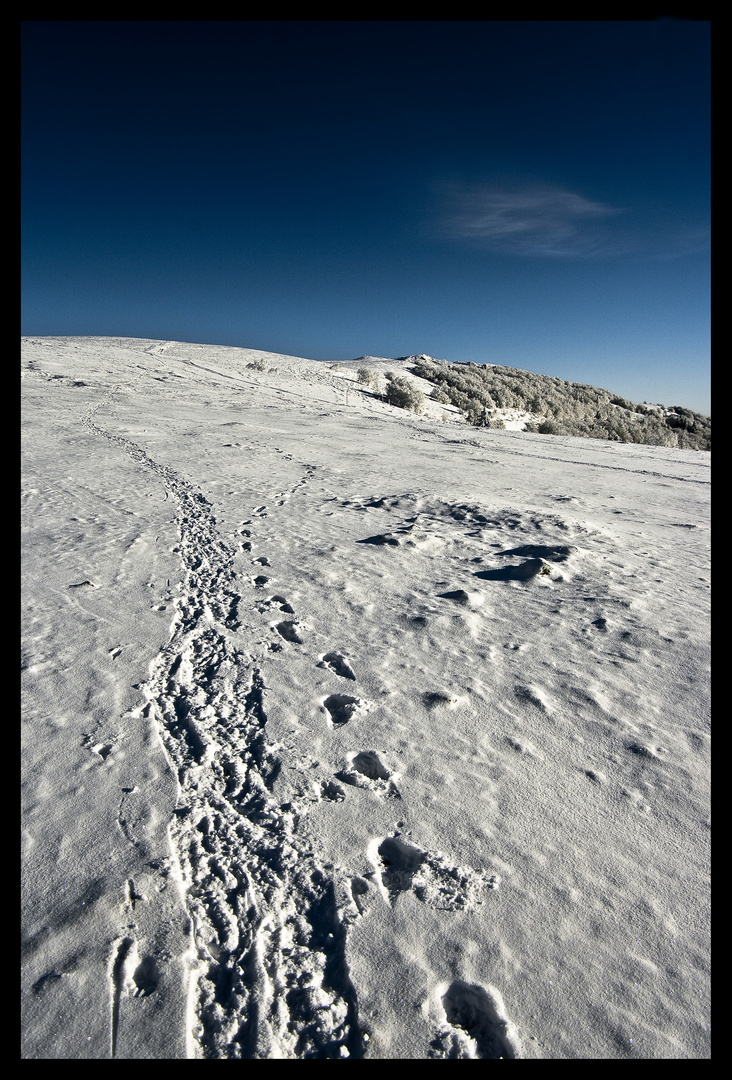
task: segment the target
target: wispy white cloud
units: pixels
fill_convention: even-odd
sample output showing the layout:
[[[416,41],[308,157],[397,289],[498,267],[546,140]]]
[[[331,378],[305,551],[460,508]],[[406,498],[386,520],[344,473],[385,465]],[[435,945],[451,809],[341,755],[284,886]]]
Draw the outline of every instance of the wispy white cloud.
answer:
[[[440,230],[443,236],[468,241],[486,249],[510,253],[540,256],[584,256],[596,254],[618,254],[627,248],[610,226],[611,220],[624,212],[621,208],[607,206],[570,191],[537,187],[511,189],[479,186],[451,187],[444,195],[445,203]]]

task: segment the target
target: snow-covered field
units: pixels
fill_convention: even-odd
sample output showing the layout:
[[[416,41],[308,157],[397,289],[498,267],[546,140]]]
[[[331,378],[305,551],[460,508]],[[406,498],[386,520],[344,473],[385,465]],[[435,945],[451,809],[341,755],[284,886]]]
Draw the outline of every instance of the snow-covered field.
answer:
[[[402,371],[406,363],[371,359],[334,365],[226,347],[112,338],[24,338],[22,345],[22,1055],[27,1058],[704,1058],[709,1056],[709,454],[467,427],[450,407],[419,416],[388,406],[355,381],[357,367]]]

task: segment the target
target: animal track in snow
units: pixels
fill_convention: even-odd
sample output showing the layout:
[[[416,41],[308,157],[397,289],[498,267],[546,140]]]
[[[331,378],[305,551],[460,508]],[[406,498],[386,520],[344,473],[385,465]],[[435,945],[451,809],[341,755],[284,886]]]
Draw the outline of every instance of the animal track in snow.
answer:
[[[323,701],[323,705],[329,714],[334,725],[342,725],[349,721],[356,715],[362,715],[368,712],[371,704],[357,697],[339,694],[332,694]]]
[[[414,529],[429,530],[439,523],[493,533],[523,531],[534,534],[541,533],[544,547],[556,549],[557,545],[547,544],[547,534],[553,532],[580,534],[588,532],[587,528],[579,523],[571,522],[555,514],[505,509],[487,509],[475,504],[453,503],[428,496],[420,496],[413,493],[406,493],[401,495],[374,496],[364,500],[342,500],[341,506],[366,513],[376,510],[395,515],[398,520],[393,529],[379,535],[392,535],[396,538]],[[369,539],[378,541],[378,535]],[[566,546],[565,538],[560,546]]]
[[[339,676],[346,679],[355,680],[355,675],[351,666],[347,659],[341,654],[337,652],[331,652],[324,655],[316,666],[329,669]]]
[[[301,634],[302,624],[295,621],[284,621],[275,625],[275,628],[283,639],[292,643],[300,644],[304,643]]]
[[[383,764],[375,751],[363,751],[354,755],[351,760],[352,768],[360,774],[371,780],[381,780],[385,781],[389,780],[391,773]]]
[[[432,854],[406,839],[399,831],[380,842],[375,840],[369,847],[369,855],[377,871],[384,896],[393,905],[401,892],[413,891],[417,898],[432,907],[443,910],[469,910],[483,902],[482,891],[498,888],[500,877],[470,867],[450,865],[444,855],[438,853]]]
[[[488,540],[493,548],[501,548],[501,540],[511,539],[512,544],[504,543],[503,549],[490,554],[490,558],[524,556],[524,561],[510,565],[500,564],[478,570],[475,576],[486,581],[530,583],[535,579],[557,583],[566,580],[566,563],[580,550],[568,540],[591,532],[585,524],[567,521],[555,514],[500,509],[488,510],[472,504],[454,503],[408,493],[398,496],[383,496],[360,500],[344,500],[340,505],[372,516],[386,514],[398,517],[391,529],[374,531],[355,542],[396,551],[412,551],[430,555],[454,545],[463,550],[462,561],[485,562],[484,555],[470,558],[470,549],[483,548]],[[468,607],[477,607],[483,600],[480,594],[458,589],[440,595]],[[523,534],[528,541],[540,540],[516,545],[517,535]]]
[[[396,775],[389,771],[379,757],[376,751],[371,750],[350,754],[348,766],[336,774],[337,779],[356,787],[369,790],[395,798],[402,798],[395,782]]]
[[[400,546],[400,539],[393,534],[389,533],[385,533],[372,536],[358,540],[357,543],[367,544],[371,544],[379,546]]]
[[[485,580],[511,581],[509,580],[527,581],[542,574],[551,573],[551,569],[540,559],[530,559],[516,566],[512,566],[486,570],[476,572],[475,577]]]
[[[378,847],[381,882],[393,903],[399,893],[407,891],[412,888],[415,875],[424,861],[426,854],[422,849],[406,841],[399,834],[385,838]]]

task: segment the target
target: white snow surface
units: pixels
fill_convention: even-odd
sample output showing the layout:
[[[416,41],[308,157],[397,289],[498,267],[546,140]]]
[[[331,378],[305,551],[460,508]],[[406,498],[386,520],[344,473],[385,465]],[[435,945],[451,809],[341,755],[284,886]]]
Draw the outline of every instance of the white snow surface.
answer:
[[[709,454],[465,426],[453,409],[431,405],[423,417],[389,406],[355,379],[359,366],[408,374],[409,362],[370,357],[334,364],[246,349],[137,339],[47,337],[22,340],[22,1056],[26,1058],[705,1058],[709,1056]]]

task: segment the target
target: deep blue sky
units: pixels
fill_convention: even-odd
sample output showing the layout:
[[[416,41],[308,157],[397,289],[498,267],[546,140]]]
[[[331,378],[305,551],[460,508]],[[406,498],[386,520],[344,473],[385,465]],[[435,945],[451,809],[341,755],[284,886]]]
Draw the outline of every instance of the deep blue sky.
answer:
[[[23,335],[116,335],[235,345],[326,360],[426,352],[441,359],[496,362],[604,387],[635,400],[679,404],[709,414],[709,22],[665,20],[640,22],[33,22],[23,23]]]

